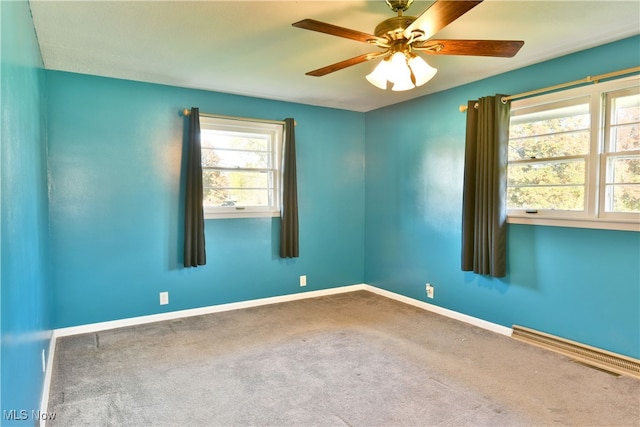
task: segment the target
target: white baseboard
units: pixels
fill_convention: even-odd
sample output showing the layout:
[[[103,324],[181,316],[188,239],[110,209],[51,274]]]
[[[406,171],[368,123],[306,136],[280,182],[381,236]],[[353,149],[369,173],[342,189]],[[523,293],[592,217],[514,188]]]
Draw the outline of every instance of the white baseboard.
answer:
[[[364,285],[365,290],[411,305],[447,317],[466,323],[503,335],[510,337],[513,329],[481,319],[467,315],[451,310],[435,305],[411,298],[402,295],[369,285]]]
[[[41,414],[47,414],[48,410],[49,396],[53,370],[55,356],[56,340],[56,335],[55,331],[52,331],[49,344],[49,349],[47,355],[43,388],[40,410]],[[39,423],[41,427],[46,427],[46,418],[41,418]]]
[[[54,332],[58,337],[89,333],[124,327],[132,326],[155,322],[208,314],[285,302],[355,291],[365,289],[366,285],[359,284],[321,290],[304,292],[279,296],[204,307],[136,317],[57,329]]]
[[[224,304],[136,317],[63,328],[54,330],[52,341],[55,342],[55,337],[59,337],[96,332],[112,329],[168,320],[235,310],[304,299],[364,290],[401,302],[485,329],[504,335],[511,336],[511,328],[500,325],[457,312],[366,284],[357,284],[321,290],[312,291]]]

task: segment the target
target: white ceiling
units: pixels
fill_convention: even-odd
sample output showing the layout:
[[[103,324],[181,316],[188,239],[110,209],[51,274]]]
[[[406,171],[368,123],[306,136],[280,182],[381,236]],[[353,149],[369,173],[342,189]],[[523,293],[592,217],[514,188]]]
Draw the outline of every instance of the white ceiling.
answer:
[[[514,58],[487,58],[463,56],[424,56],[439,71],[435,78],[422,87],[406,92],[383,91],[369,84],[364,77],[375,67],[376,60],[357,65],[322,77],[305,76],[305,72],[377,49],[364,43],[292,27],[291,23],[310,18],[372,34],[379,21],[395,16],[384,1],[347,0],[334,1],[52,1],[31,0],[31,9],[45,68],[295,102],[364,112],[453,87],[535,63],[631,36],[640,33],[640,1],[560,1],[486,0],[434,36],[438,38],[525,40],[525,45]],[[416,1],[404,15],[418,15],[430,5],[431,1]]]

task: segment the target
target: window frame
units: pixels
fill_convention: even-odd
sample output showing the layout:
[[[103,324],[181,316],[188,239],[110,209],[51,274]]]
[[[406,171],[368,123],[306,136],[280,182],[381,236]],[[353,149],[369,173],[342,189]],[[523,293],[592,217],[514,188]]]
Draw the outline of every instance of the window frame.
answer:
[[[205,220],[210,219],[239,218],[271,218],[280,216],[281,197],[282,163],[284,136],[284,123],[280,121],[274,121],[214,115],[204,115],[200,114],[201,140],[201,150],[207,149],[205,139],[205,132],[209,130],[243,134],[256,134],[267,136],[270,146],[269,150],[271,167],[259,169],[272,171],[272,187],[270,193],[271,204],[267,206],[216,206],[206,205],[203,199],[203,211]],[[208,169],[220,170],[257,171],[250,168],[211,168],[203,165],[202,169],[203,173]]]
[[[512,113],[527,110],[531,113],[535,110],[544,111],[546,105],[551,109],[560,104],[570,104],[574,99],[589,98],[590,123],[590,135],[589,152],[586,156],[585,171],[585,209],[581,211],[569,211],[513,209],[507,209],[507,222],[517,224],[540,225],[633,231],[640,231],[640,214],[604,212],[605,195],[606,159],[612,155],[607,153],[609,132],[607,112],[609,111],[605,101],[610,93],[634,88],[640,84],[640,76],[628,77],[556,92],[524,99],[512,101],[511,106]],[[636,154],[636,150],[629,153]]]

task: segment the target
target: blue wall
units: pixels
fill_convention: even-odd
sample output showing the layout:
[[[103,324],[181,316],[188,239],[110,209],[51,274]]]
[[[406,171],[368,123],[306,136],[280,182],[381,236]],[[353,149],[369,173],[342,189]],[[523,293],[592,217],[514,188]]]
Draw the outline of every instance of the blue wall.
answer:
[[[436,285],[435,304],[506,326],[520,324],[635,357],[640,357],[640,233],[510,225],[508,278],[490,279],[459,271],[460,225],[465,116],[456,110],[459,104],[486,94],[523,91],[639,64],[640,38],[636,37],[376,111],[361,113],[53,71],[44,72],[27,2],[0,2],[2,47],[1,54],[0,267],[2,410],[38,409],[42,388],[41,351],[48,348],[50,329],[366,282],[424,301],[424,282]],[[297,122],[301,258],[282,261],[277,255],[278,219],[208,220],[206,226],[208,265],[195,269],[182,269],[182,159],[186,120],[178,112],[191,105],[216,114],[275,119],[294,117]],[[158,292],[170,291],[170,305],[158,305]],[[307,274],[309,286],[300,289],[297,276]]]
[[[26,1],[14,2],[1,1],[0,6],[1,38],[0,61],[1,162],[0,167],[1,192],[0,205],[0,249],[1,351],[1,392],[0,417],[4,417],[4,410],[26,410],[30,418],[31,410],[39,410],[43,379],[41,356],[43,348],[48,352],[50,335],[51,288],[48,253],[47,165],[46,156],[45,81],[42,62],[30,15],[29,5]],[[10,421],[2,419],[1,425],[11,425]],[[27,425],[33,425],[32,419]],[[25,424],[19,420],[16,424]]]
[[[460,270],[462,185],[466,115],[458,112],[458,106],[478,97],[500,93],[516,93],[639,65],[640,61],[640,36],[525,68],[366,114],[366,152],[365,279],[366,283],[506,326],[518,324],[634,357],[640,357],[640,233],[536,226],[508,225],[508,276],[503,279],[490,279]],[[424,288],[426,281],[435,285],[435,300],[427,300]]]
[[[51,237],[55,327],[63,327],[361,283],[364,276],[364,114],[360,113],[69,73],[51,71],[46,73],[48,86]],[[183,198],[181,168],[186,119],[179,114],[182,108],[196,106],[203,112],[234,116],[281,120],[287,117],[296,118],[300,236],[300,259],[283,260],[278,257],[279,219],[231,219],[206,221],[207,266],[182,269],[182,208]],[[170,291],[170,305],[159,306],[160,291]],[[308,287],[299,287],[299,275],[307,275]]]

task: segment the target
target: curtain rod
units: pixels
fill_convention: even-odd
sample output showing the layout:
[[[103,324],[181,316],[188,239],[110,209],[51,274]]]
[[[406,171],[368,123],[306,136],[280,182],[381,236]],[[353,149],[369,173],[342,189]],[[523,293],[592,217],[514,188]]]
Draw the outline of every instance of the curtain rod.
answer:
[[[219,115],[203,113],[200,113],[200,116],[213,118],[217,118],[233,120],[250,121],[263,123],[278,124],[284,125],[286,121],[268,120],[264,119],[246,118],[240,117]],[[182,113],[185,117],[191,114],[191,110],[186,108],[182,110]],[[294,121],[294,126],[298,124]]]
[[[594,76],[588,76],[582,79],[534,90],[510,96],[502,97],[502,102],[505,103],[510,100],[525,98],[534,95],[568,87],[575,86],[586,83],[592,83],[597,84],[601,80],[624,75],[640,72],[640,67],[633,67],[630,68]],[[459,112],[464,112],[468,109],[468,105],[459,105]],[[475,108],[479,105],[476,103]]]

